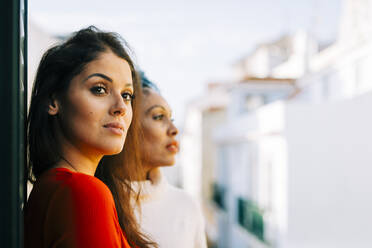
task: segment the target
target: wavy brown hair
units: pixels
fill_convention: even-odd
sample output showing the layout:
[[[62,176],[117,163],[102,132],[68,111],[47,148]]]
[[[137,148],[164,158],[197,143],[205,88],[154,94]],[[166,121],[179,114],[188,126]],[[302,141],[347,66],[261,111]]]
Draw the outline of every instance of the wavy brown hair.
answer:
[[[104,156],[99,165],[96,171],[95,176],[103,181],[110,189],[113,195],[118,214],[120,225],[126,235],[130,245],[140,248],[158,247],[156,243],[152,241],[144,234],[140,232],[140,228],[134,214],[134,207],[139,205],[138,194],[132,188],[130,182],[135,180],[140,175],[143,173],[141,163],[140,151],[139,147],[142,134],[141,129],[139,115],[140,117],[139,106],[143,98],[142,89],[138,75],[136,77],[134,87],[135,95],[135,99],[132,103],[133,111],[133,117],[122,152],[116,155],[108,156]],[[134,194],[138,197],[133,198]]]

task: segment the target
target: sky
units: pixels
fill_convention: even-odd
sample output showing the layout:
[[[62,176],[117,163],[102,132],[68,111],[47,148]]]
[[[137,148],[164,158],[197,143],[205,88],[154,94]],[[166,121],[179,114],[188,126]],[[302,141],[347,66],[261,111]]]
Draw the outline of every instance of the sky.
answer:
[[[29,2],[29,18],[40,27],[52,35],[65,35],[84,27],[95,25],[104,30],[118,32],[129,44],[133,50],[138,65],[146,72],[147,76],[159,86],[163,95],[173,109],[176,124],[182,127],[186,106],[204,94],[208,82],[225,81],[233,77],[232,66],[236,61],[249,54],[258,44],[273,41],[286,34],[302,29],[309,31],[320,40],[327,41],[335,39],[338,33],[338,23],[342,5],[342,0],[211,0],[190,0],[186,1],[170,0],[138,0],[134,1],[112,0],[99,1],[93,0],[74,0],[54,1],[34,0]]]

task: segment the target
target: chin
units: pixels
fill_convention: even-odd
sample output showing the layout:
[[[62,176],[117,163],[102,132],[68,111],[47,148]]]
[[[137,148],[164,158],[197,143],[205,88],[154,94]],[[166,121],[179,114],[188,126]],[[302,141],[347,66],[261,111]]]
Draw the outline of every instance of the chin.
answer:
[[[120,153],[123,149],[123,147],[119,147],[121,148],[113,149],[110,153],[110,155],[115,155]]]
[[[172,160],[162,161],[161,164],[162,167],[169,167],[174,165],[175,164],[175,160],[174,159]]]
[[[159,167],[171,167],[175,164],[163,164]]]
[[[124,144],[124,142],[113,142],[105,146],[101,146],[101,150],[103,151],[104,155],[114,155],[119,153],[123,150]]]

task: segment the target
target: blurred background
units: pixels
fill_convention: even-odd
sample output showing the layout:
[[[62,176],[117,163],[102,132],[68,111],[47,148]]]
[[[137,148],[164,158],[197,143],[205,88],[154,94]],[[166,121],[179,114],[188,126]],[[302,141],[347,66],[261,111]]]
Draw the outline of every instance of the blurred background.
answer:
[[[157,85],[173,109],[176,124],[180,130],[181,149],[175,166],[163,170],[171,183],[186,190],[199,202],[204,214],[209,247],[228,248],[331,248],[372,247],[372,113],[372,0],[264,0],[178,1],[174,0],[138,1],[51,1],[33,0],[28,3],[28,79],[30,88],[41,55],[47,48],[81,28],[94,25],[104,30],[117,32],[125,38],[133,50],[137,63]]]

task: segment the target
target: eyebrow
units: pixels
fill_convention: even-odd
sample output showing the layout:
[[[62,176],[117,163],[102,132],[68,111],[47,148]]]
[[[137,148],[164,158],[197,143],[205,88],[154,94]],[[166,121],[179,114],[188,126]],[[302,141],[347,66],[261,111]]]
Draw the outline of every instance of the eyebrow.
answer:
[[[95,73],[90,75],[83,81],[85,81],[89,79],[89,78],[96,77],[100,77],[110,82],[113,82],[113,80],[109,77],[101,73]]]
[[[114,81],[111,78],[101,73],[95,73],[90,75],[83,81],[85,81],[89,79],[89,78],[96,77],[100,77],[112,83]],[[132,83],[128,83],[124,86],[129,87],[129,86],[133,87],[133,84]]]
[[[164,107],[160,105],[157,104],[152,106],[148,109],[147,109],[145,113],[148,114],[152,109],[156,108],[160,108],[167,112],[167,109]]]

